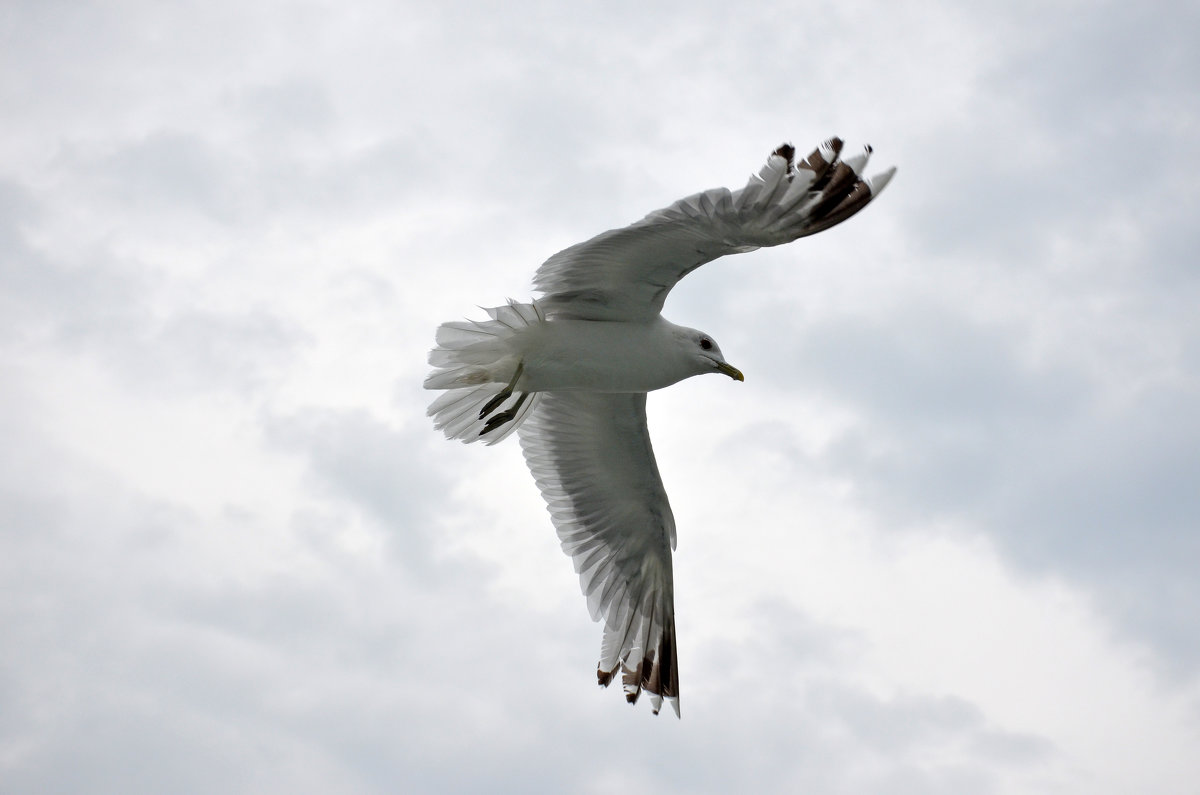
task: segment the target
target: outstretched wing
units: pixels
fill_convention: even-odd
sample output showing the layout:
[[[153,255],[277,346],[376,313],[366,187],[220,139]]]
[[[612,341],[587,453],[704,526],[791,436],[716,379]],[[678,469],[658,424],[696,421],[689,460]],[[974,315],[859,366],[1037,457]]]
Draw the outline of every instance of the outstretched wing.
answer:
[[[627,700],[635,702],[643,690],[649,692],[655,714],[665,697],[679,714],[671,552],[675,545],[674,521],[653,455],[646,425],[646,394],[571,392],[542,392],[541,401],[518,430],[524,455],[549,509],[564,551],[571,556],[594,620],[604,619],[605,626],[598,672],[600,684],[607,686],[620,668]]]
[[[713,189],[680,200],[623,229],[612,230],[559,252],[537,269],[533,287],[545,294],[540,303],[549,315],[594,320],[649,320],[660,312],[669,290],[687,273],[720,256],[781,244],[828,229],[855,214],[885,187],[895,169],[864,179],[861,174],[872,148],[844,161],[840,157],[842,140],[830,138],[799,163],[794,162],[795,149],[788,143],[773,151],[763,169],[741,190]]]

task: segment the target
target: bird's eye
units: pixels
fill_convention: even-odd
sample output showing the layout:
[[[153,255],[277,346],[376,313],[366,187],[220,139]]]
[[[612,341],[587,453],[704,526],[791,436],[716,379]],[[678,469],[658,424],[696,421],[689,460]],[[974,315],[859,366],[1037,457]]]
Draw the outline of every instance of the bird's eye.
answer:
[[[713,348],[713,344],[711,340],[705,337],[702,337],[699,343],[702,350],[708,351]]]

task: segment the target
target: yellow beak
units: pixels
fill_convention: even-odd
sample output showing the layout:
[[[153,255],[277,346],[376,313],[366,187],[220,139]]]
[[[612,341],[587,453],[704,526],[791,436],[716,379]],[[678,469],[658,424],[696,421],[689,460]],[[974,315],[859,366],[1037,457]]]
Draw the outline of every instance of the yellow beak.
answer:
[[[744,382],[744,374],[736,368],[724,362],[717,362],[717,369],[724,374],[737,381]]]

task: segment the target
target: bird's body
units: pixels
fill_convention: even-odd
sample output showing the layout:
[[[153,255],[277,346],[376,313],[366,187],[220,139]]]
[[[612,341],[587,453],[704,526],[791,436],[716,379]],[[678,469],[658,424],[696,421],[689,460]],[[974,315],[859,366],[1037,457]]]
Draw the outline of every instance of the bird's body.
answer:
[[[713,189],[684,199],[628,227],[604,233],[552,256],[537,272],[533,284],[545,295],[536,301],[488,309],[491,320],[444,323],[439,329],[426,388],[446,391],[429,407],[436,426],[450,438],[494,444],[517,430],[525,458],[546,501],[564,550],[572,557],[593,617],[606,623],[597,675],[604,686],[620,671],[628,700],[649,691],[655,713],[665,697],[679,713],[671,556],[676,540],[674,522],[646,431],[646,394],[697,374],[718,372],[740,381],[743,374],[727,363],[710,335],[666,321],[660,313],[668,291],[688,272],[720,256],[788,242],[833,226],[863,208],[887,183],[895,169],[865,180],[859,174],[870,152],[840,161],[841,140],[831,138],[797,165],[790,144],[775,150],[764,169],[742,190]]]
[[[659,316],[646,321],[610,321],[551,319],[526,329],[512,339],[517,355],[524,363],[524,373],[516,385],[517,391],[530,392],[576,390],[637,393],[653,391],[714,368],[691,356],[679,343],[680,338],[699,337],[700,332],[673,324]]]

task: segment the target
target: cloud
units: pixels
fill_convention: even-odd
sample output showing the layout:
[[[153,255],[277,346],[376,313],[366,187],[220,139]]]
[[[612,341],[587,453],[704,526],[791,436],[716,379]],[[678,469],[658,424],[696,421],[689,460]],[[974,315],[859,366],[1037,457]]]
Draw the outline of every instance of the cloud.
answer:
[[[385,540],[389,560],[418,575],[434,565],[432,535],[436,527],[433,507],[426,495],[445,492],[449,485],[443,472],[420,464],[415,453],[425,448],[426,436],[412,429],[398,430],[362,410],[334,411],[311,410],[292,417],[267,417],[265,428],[269,443],[279,449],[300,454],[306,460],[314,483],[325,494],[352,509],[362,511]]]
[[[1053,572],[1077,578],[1104,599],[1125,631],[1156,646],[1164,658],[1192,669],[1200,661],[1186,620],[1172,610],[1156,610],[1149,605],[1198,599],[1187,562],[1192,558],[1189,528],[1200,507],[1189,484],[1199,475],[1190,453],[1200,441],[1200,431],[1189,408],[1198,397],[1189,381],[1170,379],[1121,396],[1106,377],[1067,357],[1041,360],[1020,352],[1031,348],[1024,329],[975,323],[948,307],[864,321],[845,317],[799,329],[793,337],[802,341],[789,368],[797,377],[781,383],[853,411],[858,419],[827,446],[813,468],[837,473],[853,482],[876,511],[905,525],[926,526],[950,517],[987,531],[1016,562],[1042,574]]]
[[[109,8],[32,2],[12,6],[0,95],[8,119],[0,147],[0,450],[0,773],[16,789],[114,791],[780,791],[865,792],[1189,791],[1196,777],[1194,582],[1200,340],[1197,273],[1194,9],[1183,3],[870,7],[863,4],[538,6],[503,15],[488,7],[315,3],[282,15],[272,4],[210,2]],[[721,389],[701,378],[650,398],[655,444],[680,525],[679,578],[683,721],[655,720],[593,684],[598,631],[515,447],[449,446],[426,423],[420,380],[435,324],[526,292],[534,268],[556,250],[707,186],[736,185],[784,138],[802,147],[832,132],[876,144],[876,159],[901,171],[880,202],[839,230],[701,269],[672,295],[667,316],[712,331],[751,381]]]

